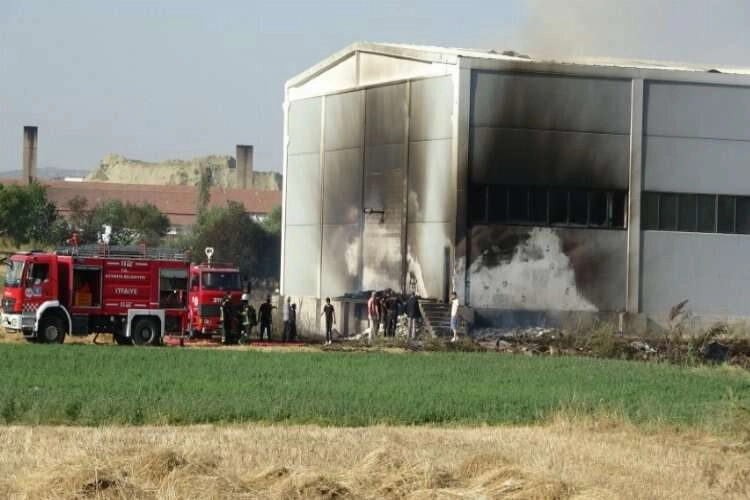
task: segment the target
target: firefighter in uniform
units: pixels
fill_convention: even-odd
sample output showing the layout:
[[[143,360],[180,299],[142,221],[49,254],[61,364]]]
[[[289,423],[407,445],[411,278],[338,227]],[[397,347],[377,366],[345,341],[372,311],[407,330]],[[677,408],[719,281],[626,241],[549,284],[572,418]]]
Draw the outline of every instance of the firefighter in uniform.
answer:
[[[250,295],[245,292],[242,296],[240,315],[243,332],[243,336],[247,337],[248,343],[252,333],[252,329],[257,325],[257,315],[255,310],[250,301]]]
[[[228,344],[233,343],[234,337],[231,326],[232,320],[231,308],[232,309],[230,292],[226,292],[226,293],[220,304],[220,319],[222,330],[222,344]]]

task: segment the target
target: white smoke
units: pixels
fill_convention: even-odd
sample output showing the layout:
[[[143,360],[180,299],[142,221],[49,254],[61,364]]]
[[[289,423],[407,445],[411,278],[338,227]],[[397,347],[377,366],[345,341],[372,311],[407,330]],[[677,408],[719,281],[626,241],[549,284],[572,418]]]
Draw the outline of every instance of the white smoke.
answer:
[[[578,292],[575,282],[575,274],[568,257],[562,250],[562,241],[552,228],[533,228],[529,234],[529,238],[517,246],[510,261],[501,263],[494,267],[488,268],[484,266],[482,257],[477,258],[470,267],[470,302],[473,307],[536,310],[597,311],[596,307]]]

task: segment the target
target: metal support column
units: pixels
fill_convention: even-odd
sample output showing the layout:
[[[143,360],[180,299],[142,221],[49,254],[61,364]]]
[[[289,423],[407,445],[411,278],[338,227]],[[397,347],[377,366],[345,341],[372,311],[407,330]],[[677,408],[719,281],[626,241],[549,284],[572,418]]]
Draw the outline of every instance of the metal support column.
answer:
[[[630,313],[638,313],[640,308],[641,222],[642,159],[644,88],[644,79],[633,79],[631,91],[631,117],[629,182],[627,240],[626,311]]]
[[[469,165],[470,106],[471,80],[471,69],[464,66],[464,59],[460,57],[453,78],[454,92],[453,115],[453,173],[452,177],[455,181],[454,191],[456,194],[454,199],[453,250],[453,287],[464,304],[469,305],[470,289],[469,269],[470,265],[470,227],[468,223],[469,189],[470,182]]]

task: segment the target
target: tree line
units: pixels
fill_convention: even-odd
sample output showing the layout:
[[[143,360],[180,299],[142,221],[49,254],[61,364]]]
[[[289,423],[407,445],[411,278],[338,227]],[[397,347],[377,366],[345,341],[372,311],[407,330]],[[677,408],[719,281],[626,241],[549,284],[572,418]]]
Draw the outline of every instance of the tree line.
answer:
[[[90,207],[87,199],[77,196],[65,203],[69,215],[64,217],[47,196],[46,187],[36,182],[26,185],[0,184],[0,237],[17,248],[29,244],[40,247],[52,247],[64,244],[76,230],[81,244],[98,243],[104,225],[111,226],[110,244],[131,245],[144,243],[149,246],[164,245],[176,249],[189,251],[196,261],[204,260],[204,247],[210,246],[215,248],[214,260],[235,263],[245,277],[259,279],[278,279],[279,273],[281,226],[281,208],[277,207],[260,223],[247,214],[243,204],[231,201],[227,206],[209,208],[211,179],[210,174],[197,185],[199,192],[196,224],[184,234],[167,236],[170,225],[169,217],[151,203],[136,204],[117,200],[107,200]]]

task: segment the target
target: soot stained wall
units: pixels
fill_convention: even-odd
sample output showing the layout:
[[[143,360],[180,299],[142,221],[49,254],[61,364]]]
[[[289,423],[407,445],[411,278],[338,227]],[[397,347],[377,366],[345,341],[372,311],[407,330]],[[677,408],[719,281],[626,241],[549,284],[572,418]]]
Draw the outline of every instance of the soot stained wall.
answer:
[[[455,215],[452,129],[453,83],[449,76],[376,87],[327,96],[323,98],[292,102],[289,113],[289,128],[287,202],[287,247],[285,251],[285,291],[291,294],[333,296],[360,289],[402,288],[410,279],[423,296],[442,297],[451,278],[448,271],[452,248],[452,225]],[[317,233],[318,244],[311,247],[316,256],[297,246],[303,234],[312,238]],[[383,217],[378,214],[364,215],[363,208],[385,211]],[[322,112],[324,127],[320,129]]]
[[[364,184],[364,208],[385,211],[382,224],[378,214],[364,216],[362,288],[366,290],[387,288],[400,289],[403,266],[403,251],[402,238],[404,207],[404,178],[406,174],[406,139],[408,104],[406,83],[372,88],[366,91],[365,159]]]
[[[628,189],[629,168],[631,84],[628,80],[474,71],[471,84],[469,170],[471,183],[594,189]],[[627,231],[612,230],[507,226],[475,226],[470,232],[468,274],[470,282],[469,302],[473,307],[530,310],[619,311],[625,308]]]
[[[627,235],[625,231],[511,226],[475,226],[471,232],[470,302],[473,307],[528,310],[617,311],[624,309],[626,284],[624,271]]]
[[[364,130],[364,90],[327,96],[325,102],[323,170],[323,215],[321,281],[320,296],[338,296],[359,287],[359,259],[361,243],[360,227],[362,214],[362,185]]]
[[[452,222],[455,218],[455,174],[452,169],[453,161],[452,121],[453,85],[451,77],[442,77],[412,82],[410,92],[407,233],[407,254],[409,278],[414,280],[416,291],[422,296],[445,298],[447,288],[451,288],[453,280],[449,270],[453,249]]]

